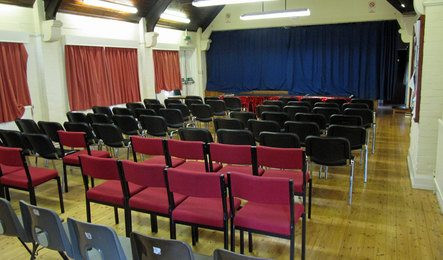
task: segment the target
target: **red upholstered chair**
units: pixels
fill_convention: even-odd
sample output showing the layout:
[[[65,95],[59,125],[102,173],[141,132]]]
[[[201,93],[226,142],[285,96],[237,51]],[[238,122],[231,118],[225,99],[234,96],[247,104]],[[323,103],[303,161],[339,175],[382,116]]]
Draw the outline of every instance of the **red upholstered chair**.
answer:
[[[264,171],[262,168],[258,168],[253,166],[256,165],[256,148],[252,146],[248,145],[235,145],[215,143],[211,143],[209,146],[210,170],[213,171],[213,161],[218,163],[222,163],[227,164],[216,172],[225,174],[231,172],[242,173],[252,175],[262,175]]]
[[[132,227],[131,210],[150,214],[151,222],[151,229],[155,234],[158,230],[157,225],[157,215],[170,218],[168,196],[165,181],[164,174],[163,174],[165,166],[160,164],[146,164],[127,161],[122,161],[121,163],[123,171],[123,181],[125,197],[127,200],[125,211],[126,227],[126,235],[129,236],[132,231]],[[130,184],[142,186],[143,190],[131,196],[128,192],[129,183]],[[174,194],[174,204],[178,205],[187,197],[180,194]]]
[[[293,180],[295,195],[302,196],[305,209],[306,207],[306,183],[309,183],[309,202],[308,217],[311,218],[311,202],[312,180],[308,171],[307,168],[305,152],[299,148],[279,148],[263,146],[257,146],[257,165],[261,168],[265,168],[263,176],[266,177],[281,177],[291,179]]]
[[[144,155],[149,155],[150,157],[141,163],[148,164],[156,164],[165,166],[170,164],[170,167],[175,167],[185,162],[185,159],[178,158],[172,157],[170,163],[171,164],[167,163],[168,157],[165,152],[166,141],[159,138],[149,138],[138,136],[131,136],[130,138],[131,142],[134,162],[138,161],[137,157],[137,153]]]
[[[58,192],[60,204],[61,212],[64,213],[64,208],[60,177],[58,176],[58,172],[53,169],[33,167],[28,167],[21,148],[16,148],[0,147],[0,195],[3,197],[6,190],[6,198],[10,200],[9,188],[12,188],[20,190],[28,191],[30,196],[30,203],[33,205],[37,205],[35,193],[35,187],[51,180],[56,180],[57,182]]]
[[[92,202],[106,205],[114,207],[115,223],[119,224],[118,213],[118,208],[124,208],[125,204],[125,199],[123,190],[123,182],[121,182],[122,174],[117,160],[113,158],[102,158],[85,155],[80,155],[80,161],[84,185],[85,189],[87,222],[91,222],[91,214],[90,203]],[[128,194],[132,196],[143,189],[143,187],[135,184],[129,183],[128,186]],[[94,187],[89,187],[88,177],[104,180],[104,182]]]
[[[204,143],[200,141],[184,141],[169,139],[167,142],[167,153],[169,162],[168,166],[170,167],[174,166],[171,163],[173,157],[181,158],[186,160],[185,162],[175,167],[180,169],[201,172],[209,172],[208,158],[206,152],[206,148]],[[213,171],[217,171],[223,167],[219,164],[213,164]]]
[[[57,131],[58,135],[60,144],[61,152],[63,156],[62,160],[63,164],[63,172],[64,184],[65,192],[68,192],[68,183],[66,167],[69,166],[80,167],[80,163],[79,158],[80,155],[90,155],[95,157],[106,158],[111,157],[108,151],[91,150],[88,142],[86,133],[82,132],[75,132]],[[75,148],[73,149],[83,148],[73,153],[66,154],[64,147]]]
[[[235,229],[240,230],[240,252],[244,254],[244,231],[251,233],[255,233],[290,239],[290,260],[294,259],[295,241],[294,227],[298,219],[302,218],[302,247],[301,258],[305,259],[305,249],[306,219],[303,205],[298,203],[294,203],[294,186],[293,181],[286,178],[262,177],[240,174],[228,174],[229,199],[232,201],[236,198],[248,201],[242,208],[235,212],[231,206],[231,250],[235,252]],[[249,245],[249,250],[252,251],[252,241],[250,236]]]
[[[240,201],[236,199],[231,201],[232,207],[228,205],[225,184],[223,175],[214,173],[208,174],[204,174],[200,172],[193,172],[175,168],[170,168],[165,172],[166,176],[171,214],[170,227],[171,240],[176,238],[176,223],[191,226],[192,234],[192,241],[194,246],[198,240],[198,227],[203,227],[224,232],[224,248],[228,249],[228,217],[230,213],[229,208],[236,209],[240,206]],[[174,204],[176,193],[188,196],[183,202],[178,205]]]

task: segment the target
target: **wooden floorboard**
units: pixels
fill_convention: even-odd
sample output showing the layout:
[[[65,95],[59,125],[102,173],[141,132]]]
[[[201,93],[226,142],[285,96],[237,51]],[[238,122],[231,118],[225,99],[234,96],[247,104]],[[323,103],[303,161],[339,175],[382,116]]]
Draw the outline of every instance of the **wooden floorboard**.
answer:
[[[377,131],[376,153],[369,156],[369,183],[363,184],[363,170],[357,156],[353,202],[352,206],[347,205],[348,183],[348,168],[331,167],[328,179],[318,179],[318,170],[313,171],[314,182],[312,219],[307,221],[307,259],[443,259],[443,218],[439,210],[435,195],[430,191],[411,189],[406,159],[409,146],[409,136],[410,118],[402,114],[392,116],[388,113],[380,113],[377,119]],[[75,169],[69,172],[70,193],[64,194],[66,213],[59,215],[64,219],[71,217],[85,221],[84,191],[79,170]],[[289,259],[289,244],[287,240],[254,235],[254,251],[251,255],[276,259]],[[124,234],[123,210],[120,210],[120,224],[115,226],[112,208],[93,203],[92,212],[92,223],[108,225],[116,229],[120,236]],[[149,215],[133,212],[133,230],[149,235],[165,238],[169,238],[169,227],[167,219],[159,217],[159,234],[151,234]],[[223,248],[223,237],[221,232],[200,229],[200,241],[192,250],[209,256],[215,248]],[[24,259],[29,257],[17,239],[0,236],[0,259]],[[55,182],[44,184],[36,190],[38,205],[59,211]],[[190,228],[177,224],[177,239],[191,244]],[[11,190],[13,208],[18,211],[18,201],[22,199],[28,201],[27,193]],[[58,254],[44,249],[39,252],[38,259],[59,259]],[[299,223],[296,230],[296,258],[300,257],[301,231]],[[61,174],[61,165],[57,165]],[[239,234],[237,233],[237,251]]]

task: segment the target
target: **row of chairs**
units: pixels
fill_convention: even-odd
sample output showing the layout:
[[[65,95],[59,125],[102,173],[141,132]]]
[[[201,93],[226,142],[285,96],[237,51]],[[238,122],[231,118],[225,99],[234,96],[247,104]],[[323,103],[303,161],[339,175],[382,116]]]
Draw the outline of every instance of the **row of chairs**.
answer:
[[[20,201],[21,216],[17,216],[11,205],[7,200],[0,198],[0,219],[1,235],[17,238],[34,260],[40,247],[57,251],[63,259],[117,259],[121,260],[132,259],[136,260],[147,259],[156,259],[163,260],[182,259],[186,260],[203,259],[225,260],[230,259],[261,259],[253,257],[244,256],[222,249],[216,249],[211,257],[194,253],[189,245],[180,241],[149,237],[136,232],[131,233],[130,238],[118,236],[112,228],[105,226],[82,222],[68,217],[67,222],[63,222],[56,213],[48,209],[27,204],[26,202]],[[31,249],[26,243],[32,244]]]

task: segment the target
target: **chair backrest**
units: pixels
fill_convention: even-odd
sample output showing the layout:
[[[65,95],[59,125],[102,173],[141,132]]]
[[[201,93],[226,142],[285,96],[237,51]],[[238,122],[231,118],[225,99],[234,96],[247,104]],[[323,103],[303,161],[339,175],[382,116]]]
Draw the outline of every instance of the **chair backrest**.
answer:
[[[254,137],[251,131],[244,129],[240,130],[228,129],[220,129],[218,130],[217,131],[217,139],[218,143],[226,144],[241,145],[250,145],[254,146],[256,144],[255,141]]]
[[[79,122],[65,122],[64,125],[66,131],[71,132],[82,132],[86,134],[86,137],[89,143],[93,143],[95,137],[91,127],[90,125],[85,123]]]
[[[168,189],[168,192],[173,193],[178,193],[187,196],[195,197],[214,198],[222,198],[223,194],[221,187],[225,188],[224,187],[224,179],[222,174],[213,173],[209,174],[205,174],[200,172],[193,172],[176,168],[168,168],[166,172],[166,177]]]
[[[271,260],[267,258],[262,258],[250,256],[245,255],[233,252],[228,250],[222,249],[215,249],[213,253],[213,259],[216,260]]]
[[[260,133],[264,131],[271,132],[280,132],[281,130],[280,125],[274,121],[262,120],[256,120],[252,119],[248,121],[248,129],[252,132],[255,139],[258,143]]]
[[[230,113],[230,117],[233,118],[239,119],[243,122],[246,127],[249,119],[257,119],[256,114],[252,112],[240,111],[234,111]]]
[[[94,114],[105,114],[110,117],[113,115],[113,114],[110,107],[106,106],[93,106],[92,109]]]
[[[164,165],[146,164],[129,161],[121,161],[122,168],[125,181],[136,184],[143,187],[166,187],[165,183],[164,174],[163,175],[164,169]],[[129,193],[125,195],[129,197]]]
[[[62,131],[58,131],[59,140],[60,144],[60,147],[65,147],[63,146],[74,148],[84,148],[88,150],[89,152],[89,146],[87,142],[86,135],[84,132],[74,132]]]
[[[368,105],[364,103],[344,103],[342,106],[342,110],[344,110],[348,108],[361,109],[369,109]]]
[[[97,124],[112,124],[113,122],[111,117],[106,114],[92,113],[88,113],[87,116],[92,124],[96,123]]]
[[[318,102],[322,102],[322,99],[321,98],[305,97],[306,98],[302,98],[301,101],[309,102],[311,107],[311,108],[315,106],[313,105]]]
[[[202,119],[208,119],[212,118],[213,114],[212,107],[206,104],[192,104],[190,108],[190,109],[192,113],[196,118],[197,120]]]
[[[330,103],[334,103],[338,105],[339,107],[340,108],[341,108],[343,104],[348,102],[347,99],[341,98],[331,98],[329,99],[328,99],[324,102]]]
[[[126,260],[128,256],[126,256],[118,237],[116,233],[112,228],[105,226],[83,222],[68,218],[67,221],[75,260],[90,259],[105,259]]]
[[[351,148],[351,150],[356,149],[361,149],[366,142],[366,131],[364,127],[358,126],[335,125],[330,125],[328,129],[328,136],[335,137],[341,137],[345,138],[349,141]]]
[[[169,127],[177,128],[178,127],[182,127],[184,123],[184,119],[180,109],[165,108],[167,109],[160,109],[159,111],[159,115],[165,118],[166,122]]]
[[[155,111],[157,115],[159,114],[159,110],[163,108],[165,108],[162,104],[158,103],[158,104],[151,103],[153,104],[146,104],[146,108],[149,109],[151,109]]]
[[[213,100],[209,99],[208,101],[207,99],[205,103],[209,105],[210,106],[212,110],[215,115],[225,115],[227,110],[226,107],[225,102],[222,100]]]
[[[268,132],[264,131],[266,132],[261,132],[259,136],[260,145],[265,146],[273,147],[286,148],[299,148],[300,146],[300,142],[299,138],[296,134],[292,133],[284,133]]]
[[[310,157],[310,160],[320,165],[333,166],[347,165],[347,160],[351,158],[351,154],[350,145],[349,141],[345,138],[339,137],[328,137],[308,136],[305,141],[306,145],[306,155]]]
[[[86,114],[79,112],[73,112],[71,111],[66,113],[68,121],[71,122],[75,122],[88,123],[89,125],[90,121],[87,117]]]
[[[361,116],[347,115],[335,114],[330,116],[330,124],[341,125],[357,126],[361,126],[362,124],[362,120]]]
[[[204,98],[205,104],[207,100],[220,100],[218,96],[213,96],[209,97],[204,97]]]
[[[140,122],[142,129],[146,130],[147,134],[154,136],[158,136],[162,137],[167,135],[167,124],[164,118],[160,116],[155,116],[144,115],[140,116]]]
[[[200,141],[206,143],[212,143],[213,139],[212,135],[208,129],[202,128],[180,128],[178,131],[181,140],[186,141]]]
[[[147,108],[149,106],[147,105],[154,104],[161,104],[159,100],[155,99],[144,99],[143,102]]]
[[[297,113],[294,117],[294,121],[311,122],[313,122],[317,124],[321,131],[322,130],[326,128],[326,119],[324,115],[323,114],[305,113]]]
[[[29,182],[32,183],[32,180],[27,167],[26,162],[22,153],[22,149],[18,148],[5,147],[1,146],[0,147],[0,176],[9,172],[18,170],[22,170],[24,169]]]
[[[0,235],[17,237],[24,242],[31,242],[31,241],[24,229],[23,225],[20,222],[18,218],[9,201],[5,200],[7,199],[0,198]]]
[[[262,118],[262,113],[265,112],[281,112],[283,111],[282,107],[281,107],[277,105],[260,105],[256,107],[257,117]]]
[[[240,111],[242,107],[241,100],[239,98],[235,97],[225,97],[222,99],[226,102],[225,103],[227,110],[232,111]]]
[[[189,108],[184,104],[179,101],[179,103],[169,103],[167,106],[167,108],[175,109],[179,109],[182,113],[183,118],[188,119],[188,118],[191,114]]]
[[[185,97],[185,100],[187,100],[191,99],[203,101],[203,98],[199,96],[193,95],[189,95]]]
[[[339,108],[337,107],[314,107],[312,111],[313,113],[320,114],[324,115],[325,118],[327,123],[329,123],[331,115],[336,114],[340,114],[341,112]]]
[[[357,99],[353,99],[352,98],[351,103],[362,103],[366,104],[371,111],[374,111],[374,100],[364,99],[359,99],[355,98]]]
[[[138,135],[139,133],[139,128],[137,120],[132,116],[130,115],[114,115],[112,118],[117,127],[121,130],[121,132],[127,135]]]
[[[288,102],[294,101],[298,101],[299,100],[295,97],[283,97],[285,96],[279,98],[279,100],[283,102],[284,102],[284,103],[286,106]]]
[[[178,99],[172,99],[168,98],[164,100],[164,103],[167,108],[170,104],[178,104],[178,103],[182,104],[182,102]]]
[[[212,161],[230,164],[238,164],[251,165],[253,162],[253,158],[252,160],[253,154],[252,149],[250,145],[235,145],[215,143],[211,143],[209,146],[209,151],[210,157]]]
[[[65,252],[69,257],[73,257],[73,253],[71,244],[63,226],[60,217],[54,211],[47,209],[31,205],[21,200],[20,205],[21,214],[23,221],[24,229],[28,237],[30,238],[36,243],[46,248],[61,252]]]
[[[16,119],[15,122],[20,131],[24,133],[32,133],[39,134],[43,133],[42,131],[34,120],[30,119]]]
[[[149,259],[156,260],[173,260],[177,259],[184,260],[194,260],[194,258],[191,247],[184,242],[176,240],[170,240],[146,236],[136,232],[132,232],[130,237],[131,241],[133,260],[145,260]]]
[[[340,107],[337,103],[327,102],[318,102],[314,104],[314,108],[317,107],[325,107],[340,108]]]
[[[348,108],[344,110],[344,114],[347,115],[353,115],[362,117],[363,125],[365,128],[369,128],[373,122],[373,112],[369,109],[358,109]]]
[[[155,111],[151,109],[141,108],[137,108],[135,109],[134,110],[134,114],[137,119],[139,119],[141,115],[156,115],[156,112]]]
[[[48,159],[57,159],[58,157],[57,152],[52,141],[51,141],[47,135],[43,134],[24,134],[25,137],[31,145],[33,151],[42,157]]]
[[[289,133],[293,133],[297,135],[302,145],[304,145],[306,137],[311,135],[315,136],[319,136],[320,134],[320,129],[317,124],[317,123],[313,122],[293,121],[287,121],[285,124],[285,132]]]
[[[214,121],[214,125],[215,131],[219,130],[220,129],[236,129],[240,130],[245,129],[245,124],[240,119],[232,118],[215,118]]]
[[[32,150],[32,147],[28,141],[21,132],[17,131],[9,130],[1,130],[1,136],[2,136],[6,146],[8,147],[17,148],[21,148],[24,152]]]
[[[133,115],[133,113],[130,109],[122,107],[113,107],[112,110],[113,114],[116,115]]]
[[[79,157],[81,166],[82,176],[89,176],[93,178],[101,179],[106,180],[120,180],[120,176],[118,164],[116,159],[112,158],[102,158],[86,155],[80,155]]]
[[[57,132],[60,130],[64,130],[63,126],[60,123],[56,122],[52,122],[40,121],[39,120],[38,125],[43,132],[45,134],[54,142],[59,142],[58,136]]]
[[[97,129],[98,132],[100,137],[107,146],[114,147],[122,147],[124,146],[123,141],[124,140],[122,134],[121,130],[115,125],[113,124],[93,124],[94,129]]]
[[[303,101],[291,101],[287,103],[287,106],[304,106],[308,108],[309,110],[310,111],[312,107],[310,103],[311,102]]]
[[[164,147],[163,140],[158,138],[149,138],[138,136],[132,136],[130,137],[132,148],[134,153],[139,153],[149,155],[164,155]],[[135,154],[134,155],[134,161],[136,161],[137,160]]]
[[[264,102],[263,100],[263,105],[276,105],[280,107],[281,108],[283,108],[285,106],[285,102],[284,102],[280,100],[265,100]]]
[[[186,106],[190,109],[192,110],[191,107],[192,105],[197,104],[203,104],[203,101],[198,99],[186,99],[185,102]]]
[[[261,114],[263,120],[267,120],[276,122],[279,124],[280,128],[282,128],[284,127],[284,123],[289,120],[288,116],[286,113],[282,112],[264,112]]]
[[[199,160],[206,160],[204,145],[204,143],[199,141],[185,141],[170,139],[168,140],[167,141],[167,146],[169,155],[175,157],[186,159]]]
[[[134,112],[136,108],[137,109],[145,109],[145,108],[144,104],[140,103],[132,102],[128,103],[126,103],[126,108],[127,108]]]
[[[283,109],[284,112],[287,113],[289,120],[293,120],[295,114],[300,113],[309,113],[310,109],[308,106],[285,106]]]
[[[281,148],[262,146],[257,146],[257,164],[260,166],[282,169],[297,169],[306,170],[306,165],[305,154],[302,148]]]

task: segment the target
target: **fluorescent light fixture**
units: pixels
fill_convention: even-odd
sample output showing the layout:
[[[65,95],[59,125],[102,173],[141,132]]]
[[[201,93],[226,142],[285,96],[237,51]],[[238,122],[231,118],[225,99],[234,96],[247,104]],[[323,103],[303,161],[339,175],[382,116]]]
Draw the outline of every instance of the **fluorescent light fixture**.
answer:
[[[240,18],[242,20],[255,20],[264,19],[285,18],[297,17],[306,16],[310,16],[310,9],[296,9],[290,10],[274,11],[264,12],[245,14],[241,15]]]
[[[404,3],[401,3],[401,7],[404,8],[406,7]]]
[[[193,6],[200,7],[214,6],[221,5],[241,4],[248,3],[260,2],[271,1],[275,1],[273,0],[194,0],[192,3]]]
[[[161,19],[177,22],[182,23],[186,23],[186,24],[190,23],[190,19],[184,13],[176,11],[170,10],[165,10],[160,16]]]
[[[110,9],[122,12],[131,13],[137,13],[138,11],[138,9],[136,7],[128,5],[120,4],[115,3],[106,1],[98,0],[83,0],[83,3],[89,5],[104,8]]]

